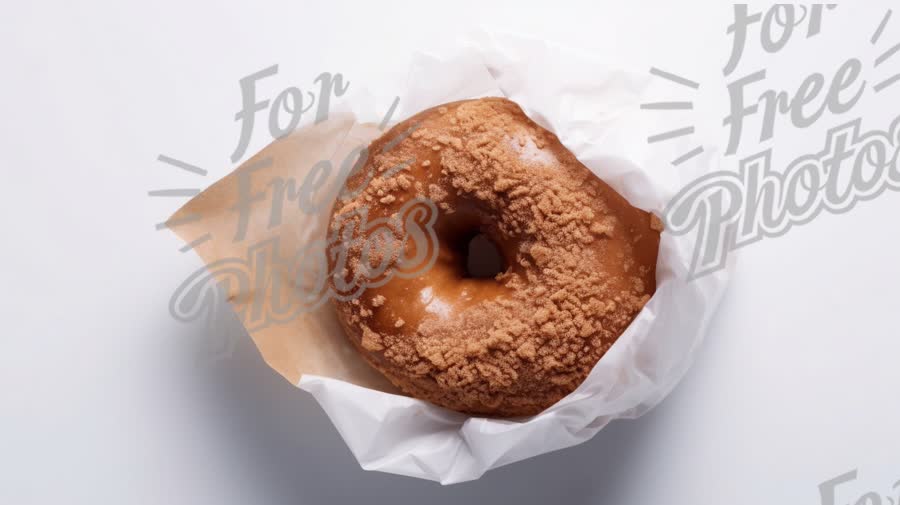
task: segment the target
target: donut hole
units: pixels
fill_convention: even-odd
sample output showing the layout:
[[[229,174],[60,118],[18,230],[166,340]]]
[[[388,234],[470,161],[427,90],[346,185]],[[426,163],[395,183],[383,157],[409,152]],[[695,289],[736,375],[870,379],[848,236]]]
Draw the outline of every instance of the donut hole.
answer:
[[[475,279],[486,279],[493,278],[505,271],[507,267],[500,251],[496,244],[485,233],[477,233],[469,238],[465,244],[465,249],[463,252],[465,277]]]

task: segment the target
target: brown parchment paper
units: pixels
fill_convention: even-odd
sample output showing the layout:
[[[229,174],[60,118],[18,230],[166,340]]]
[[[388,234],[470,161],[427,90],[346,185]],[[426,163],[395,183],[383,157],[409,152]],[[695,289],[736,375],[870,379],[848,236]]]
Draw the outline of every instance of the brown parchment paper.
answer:
[[[341,185],[341,166],[356,148],[367,146],[381,132],[373,125],[359,125],[351,113],[333,117],[321,123],[298,129],[287,137],[276,140],[190,201],[169,218],[167,224],[187,244],[197,243],[194,248],[207,266],[231,258],[247,259],[254,246],[275,239],[281,257],[292,258],[313,240],[324,239],[333,201],[322,202],[336,185]],[[291,317],[289,321],[270,324],[248,331],[265,361],[287,380],[296,385],[303,374],[310,374],[339,379],[364,387],[394,393],[399,393],[388,381],[366,364],[344,335],[330,301],[315,310]],[[293,280],[288,278],[286,272],[266,270],[260,273],[248,268],[249,288],[226,284],[228,301],[239,315],[255,303],[267,307],[271,302],[271,291],[253,288],[260,285],[258,275],[280,275],[282,289],[291,289]],[[287,181],[293,181],[294,189],[299,189],[312,168],[325,160],[330,161],[332,168],[324,184],[315,193],[314,200],[322,206],[318,212],[304,212],[291,190],[277,191]],[[255,197],[244,215],[249,216],[243,237],[236,241],[242,213],[235,206],[241,201],[240,190]],[[273,208],[280,208],[280,222],[272,223]]]

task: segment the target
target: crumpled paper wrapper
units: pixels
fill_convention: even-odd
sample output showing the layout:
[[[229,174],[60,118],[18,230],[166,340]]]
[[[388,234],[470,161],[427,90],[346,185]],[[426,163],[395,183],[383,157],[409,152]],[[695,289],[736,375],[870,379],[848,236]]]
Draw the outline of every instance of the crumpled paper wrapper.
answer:
[[[242,263],[264,244],[283,258],[291,258],[313,241],[324,239],[334,192],[346,178],[341,168],[356,150],[380,135],[380,117],[359,109],[373,109],[371,100],[346,99],[356,112],[333,113],[327,121],[301,129],[275,142],[188,203],[170,219],[176,233],[188,243],[211,236],[194,248],[208,266],[208,274],[196,276],[193,308],[187,296],[173,299],[173,311],[197,311],[198,293],[217,281],[240,316],[266,362],[292,383],[314,395],[364,469],[394,473],[451,484],[479,478],[487,470],[587,441],[613,419],[638,417],[657,405],[675,386],[687,370],[727,284],[728,270],[689,281],[693,238],[662,233],[655,296],[577,390],[541,414],[530,418],[509,420],[469,417],[405,396],[363,362],[338,325],[330,302],[281,322],[265,325],[253,320],[254,307],[266,310],[273,302],[267,279],[260,283],[260,275],[280,276],[279,295],[295,288],[289,268],[261,275]],[[554,133],[590,169],[637,206],[662,216],[666,203],[689,179],[681,180],[670,163],[671,152],[648,148],[645,121],[651,119],[639,110],[650,76],[606,67],[586,56],[538,41],[508,36],[478,34],[462,49],[446,57],[416,55],[401,99],[398,120],[440,103],[483,96],[505,96],[518,103],[531,118]],[[277,185],[292,179],[298,188],[314,165],[330,159],[332,170],[310,203],[275,197]],[[258,197],[249,208],[245,237],[235,240],[240,214],[235,208],[241,183]],[[699,157],[700,172],[712,170],[713,156]],[[222,267],[237,264],[240,273],[234,282],[219,282],[235,273]]]

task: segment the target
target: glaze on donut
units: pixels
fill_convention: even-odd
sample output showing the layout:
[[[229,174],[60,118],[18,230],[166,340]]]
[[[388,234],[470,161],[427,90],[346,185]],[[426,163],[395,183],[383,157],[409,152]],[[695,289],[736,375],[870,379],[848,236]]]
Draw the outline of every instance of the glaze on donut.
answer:
[[[344,186],[350,197],[337,200],[332,215],[332,228],[366,208],[367,219],[389,219],[413,199],[431,199],[439,211],[433,225],[437,240],[436,262],[424,274],[411,278],[394,277],[352,299],[336,300],[337,315],[349,338],[370,364],[408,395],[460,412],[494,416],[521,416],[537,414],[575,390],[653,295],[661,222],[654,216],[636,208],[590,172],[553,135],[530,120],[515,103],[498,97],[449,103],[422,112],[397,125],[370,145],[367,156]],[[362,276],[373,264],[399,262],[397,251],[419,246],[398,232],[382,240],[384,255],[364,254],[356,244],[343,251],[346,260],[331,281]],[[485,278],[474,277],[467,266],[467,247],[474,236],[491,241],[504,263],[496,276]]]

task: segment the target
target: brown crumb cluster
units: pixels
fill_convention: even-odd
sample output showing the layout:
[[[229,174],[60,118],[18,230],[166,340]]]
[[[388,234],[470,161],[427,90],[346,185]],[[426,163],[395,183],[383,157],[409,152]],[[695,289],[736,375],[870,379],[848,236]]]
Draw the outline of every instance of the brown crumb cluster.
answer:
[[[359,301],[337,303],[340,320],[367,360],[406,393],[455,410],[483,415],[516,416],[536,414],[576,389],[655,292],[655,267],[662,224],[656,217],[634,208],[587,169],[550,133],[529,120],[517,105],[505,99],[493,98],[451,103],[423,112],[400,124],[370,146],[374,156],[348,182],[348,189],[367,181],[364,189],[353,199],[336,205],[333,220],[369,205],[370,218],[393,215],[402,204],[417,196],[433,199],[442,213],[436,226],[440,249],[437,263],[420,279],[393,279],[381,287],[367,289]],[[489,237],[506,260],[506,269],[492,279],[469,279],[461,268],[459,240],[476,232]],[[376,260],[395,261],[403,237],[396,235],[366,262],[358,249],[351,252],[348,270],[340,273],[351,276]],[[413,133],[384,153],[380,149],[413,127]],[[379,175],[394,172],[388,179]]]

